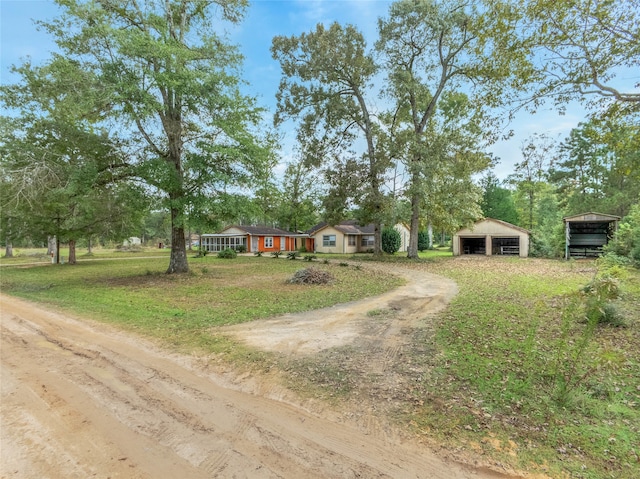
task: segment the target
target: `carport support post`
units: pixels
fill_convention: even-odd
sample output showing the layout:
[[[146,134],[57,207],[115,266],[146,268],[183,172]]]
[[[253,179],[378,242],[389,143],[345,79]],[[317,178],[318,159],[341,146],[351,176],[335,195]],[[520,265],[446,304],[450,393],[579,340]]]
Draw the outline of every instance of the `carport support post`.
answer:
[[[485,238],[485,253],[487,256],[491,256],[492,254],[492,237],[491,235],[487,235]]]
[[[570,222],[566,220],[565,225],[565,259],[567,260],[569,259],[569,255],[570,235]]]

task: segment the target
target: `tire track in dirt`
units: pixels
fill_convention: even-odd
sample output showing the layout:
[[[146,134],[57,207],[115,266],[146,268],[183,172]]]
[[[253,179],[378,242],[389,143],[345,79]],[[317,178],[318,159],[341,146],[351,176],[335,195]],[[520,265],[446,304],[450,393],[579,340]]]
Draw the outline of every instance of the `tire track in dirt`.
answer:
[[[379,425],[375,434],[368,434],[341,416],[296,403],[291,394],[278,391],[276,386],[250,385],[255,378],[231,378],[197,365],[202,359],[167,352],[141,339],[106,326],[53,313],[27,302],[0,295],[2,400],[0,438],[0,477],[9,479],[110,477],[115,478],[190,478],[233,477],[264,478],[414,478],[423,477],[448,479],[504,477],[442,460],[418,444],[402,440]],[[389,298],[374,298],[373,305],[356,305],[357,315],[373,308],[390,308]],[[399,352],[390,348],[389,362]],[[268,390],[268,397],[258,395]]]

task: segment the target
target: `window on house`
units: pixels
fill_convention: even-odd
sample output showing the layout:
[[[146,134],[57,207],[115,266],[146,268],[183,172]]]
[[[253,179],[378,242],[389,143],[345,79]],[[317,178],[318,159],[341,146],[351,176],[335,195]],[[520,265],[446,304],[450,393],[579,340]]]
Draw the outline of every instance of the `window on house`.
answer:
[[[374,236],[370,235],[372,236],[362,236],[361,242],[361,246],[374,246]]]
[[[348,238],[348,245],[351,246],[356,246],[356,236],[354,235],[349,235]]]
[[[323,246],[326,247],[336,246],[336,235],[323,235]]]
[[[273,237],[265,237],[264,240],[264,247],[267,248],[273,248]]]

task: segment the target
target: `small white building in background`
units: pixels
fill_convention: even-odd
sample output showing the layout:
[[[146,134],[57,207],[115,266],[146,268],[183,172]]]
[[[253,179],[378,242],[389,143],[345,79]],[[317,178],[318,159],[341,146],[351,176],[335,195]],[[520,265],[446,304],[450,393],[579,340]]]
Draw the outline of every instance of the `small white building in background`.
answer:
[[[142,242],[140,238],[138,237],[129,237],[123,241],[123,246],[132,246],[141,245]]]
[[[529,252],[530,232],[525,229],[497,219],[486,218],[477,222],[473,226],[461,229],[453,236],[452,247],[454,256],[471,254],[480,255],[514,255],[523,258],[528,257]]]

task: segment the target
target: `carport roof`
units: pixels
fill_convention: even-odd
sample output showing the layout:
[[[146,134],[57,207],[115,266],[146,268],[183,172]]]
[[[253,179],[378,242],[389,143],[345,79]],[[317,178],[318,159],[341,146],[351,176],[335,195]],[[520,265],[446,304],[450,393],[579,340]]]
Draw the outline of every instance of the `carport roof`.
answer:
[[[577,215],[564,217],[563,220],[565,222],[609,222],[620,221],[621,217],[613,215],[604,214],[595,212],[589,212],[580,214]]]

